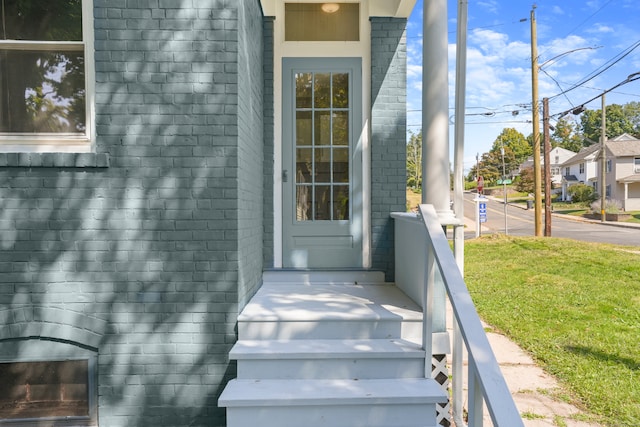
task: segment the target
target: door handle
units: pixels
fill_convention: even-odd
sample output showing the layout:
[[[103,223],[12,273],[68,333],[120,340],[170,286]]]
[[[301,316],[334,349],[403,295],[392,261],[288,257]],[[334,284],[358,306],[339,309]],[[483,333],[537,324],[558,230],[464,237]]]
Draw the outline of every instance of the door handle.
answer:
[[[282,182],[288,182],[288,170],[283,170],[282,173]]]

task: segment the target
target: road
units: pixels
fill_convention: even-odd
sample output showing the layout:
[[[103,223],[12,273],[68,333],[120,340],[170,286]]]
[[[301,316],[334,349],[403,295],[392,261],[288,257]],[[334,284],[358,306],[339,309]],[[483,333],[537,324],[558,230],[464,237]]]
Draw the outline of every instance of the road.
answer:
[[[588,222],[562,218],[564,216],[552,215],[552,222],[551,236],[556,237],[569,238],[584,241],[634,246],[640,247],[640,228],[625,228],[612,225],[604,225],[598,222]],[[507,205],[507,234],[518,236],[531,236],[535,235],[534,226],[534,209],[527,210],[513,205]],[[491,233],[505,233],[504,204],[500,201],[488,198],[487,205],[487,222],[483,223],[482,234]],[[473,200],[476,195],[471,193],[465,193],[465,217],[475,221],[475,204]],[[475,237],[475,228],[466,231],[465,236]],[[544,228],[544,212],[542,212],[542,219]]]

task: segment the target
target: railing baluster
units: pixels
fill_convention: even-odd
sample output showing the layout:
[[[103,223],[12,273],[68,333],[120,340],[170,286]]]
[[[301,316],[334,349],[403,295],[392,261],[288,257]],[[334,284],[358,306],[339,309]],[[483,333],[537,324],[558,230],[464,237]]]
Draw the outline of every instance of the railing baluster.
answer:
[[[462,415],[462,369],[464,349],[468,351],[469,415],[469,427],[481,427],[483,422],[483,411],[485,401],[494,427],[525,427],[507,386],[462,276],[462,268],[457,264],[433,206],[420,204],[418,218],[404,213],[395,213],[391,215],[399,221],[396,227],[397,234],[403,221],[409,221],[412,225],[408,228],[404,228],[400,235],[411,242],[407,247],[420,248],[425,243],[420,241],[424,233],[415,233],[414,227],[417,219],[426,228],[427,250],[426,265],[401,263],[409,270],[401,273],[396,272],[396,280],[401,287],[410,291],[423,306],[423,329],[422,344],[426,354],[425,361],[425,377],[432,376],[432,347],[434,287],[436,267],[439,271],[454,314],[453,376],[454,420],[456,427],[465,427]],[[423,285],[421,299],[414,288],[402,280],[398,281],[398,277],[408,278],[421,276],[424,272],[424,283],[420,280],[411,283]],[[397,242],[396,249],[404,246],[406,242]],[[423,268],[426,270],[412,270],[412,268]]]
[[[468,402],[468,427],[482,427],[483,423],[483,403],[482,390],[480,386],[477,369],[475,364],[470,357],[468,364],[468,395],[469,393]]]
[[[432,347],[433,325],[433,310],[435,275],[435,257],[431,248],[427,248],[427,255],[425,277],[425,290],[423,296],[423,328],[422,345],[425,352],[425,378],[432,378],[432,360],[433,354]]]

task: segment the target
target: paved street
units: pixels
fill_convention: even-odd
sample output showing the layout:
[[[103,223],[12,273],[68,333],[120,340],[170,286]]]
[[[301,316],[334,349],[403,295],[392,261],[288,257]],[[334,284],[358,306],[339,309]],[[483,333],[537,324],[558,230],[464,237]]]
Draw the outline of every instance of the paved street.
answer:
[[[621,224],[609,223],[602,224],[598,221],[586,221],[564,215],[552,214],[552,236],[594,242],[636,246],[640,246],[640,224],[621,227]],[[528,210],[516,205],[507,205],[506,226],[507,234],[519,236],[534,236],[534,209]],[[505,233],[505,224],[504,205],[502,201],[491,198],[487,200],[486,211],[487,222],[483,223],[482,234],[498,232]],[[473,200],[476,195],[472,193],[465,193],[465,217],[474,222],[473,226],[467,228],[466,236],[475,237],[475,204]],[[542,219],[544,228],[544,212],[542,212]]]

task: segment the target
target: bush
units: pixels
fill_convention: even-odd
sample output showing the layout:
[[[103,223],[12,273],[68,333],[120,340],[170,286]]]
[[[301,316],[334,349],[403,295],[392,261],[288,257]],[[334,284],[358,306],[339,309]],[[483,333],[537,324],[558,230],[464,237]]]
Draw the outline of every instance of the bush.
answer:
[[[568,187],[568,193],[571,198],[572,203],[573,202],[579,203],[583,202],[587,203],[592,202],[596,199],[596,195],[593,187],[583,184],[576,184]]]
[[[605,213],[619,213],[623,211],[622,207],[622,203],[618,200],[614,199],[605,199]],[[593,213],[601,213],[601,199],[598,199],[591,204],[591,209]]]

